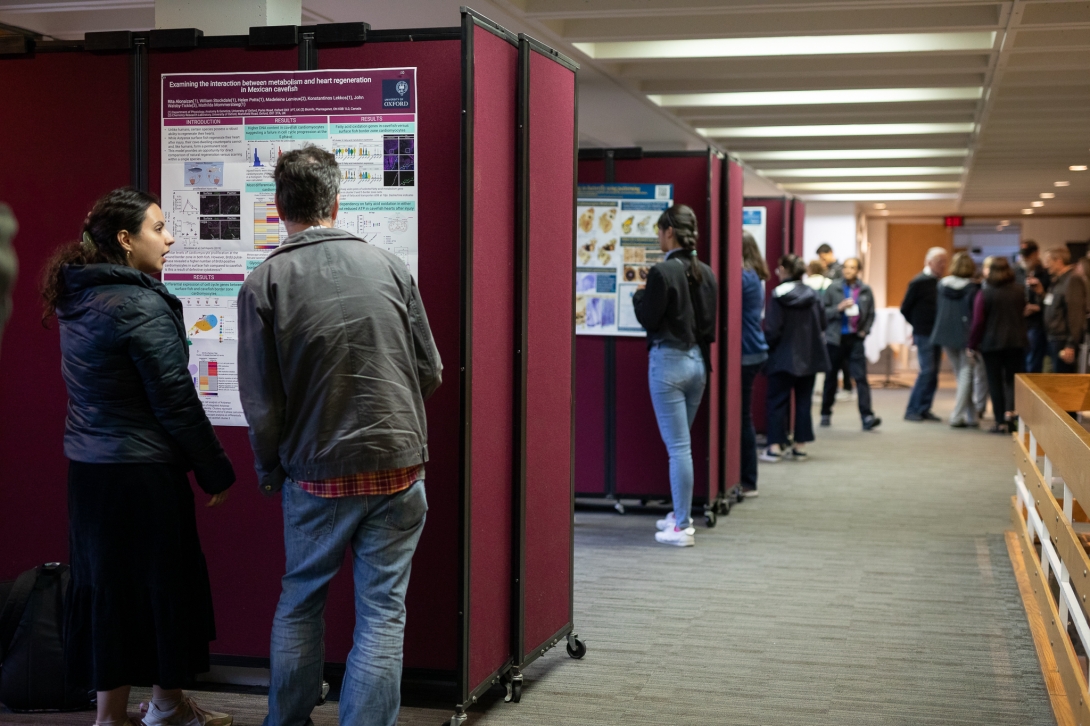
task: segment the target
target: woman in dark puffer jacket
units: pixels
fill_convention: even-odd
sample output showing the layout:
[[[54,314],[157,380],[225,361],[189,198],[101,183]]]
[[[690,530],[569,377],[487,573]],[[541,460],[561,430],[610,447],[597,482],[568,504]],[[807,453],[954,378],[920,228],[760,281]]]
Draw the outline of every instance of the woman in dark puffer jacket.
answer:
[[[70,396],[63,449],[70,462],[68,485],[72,579],[66,606],[66,645],[70,678],[97,690],[98,725],[125,726],[130,685],[155,686],[144,722],[148,726],[172,724],[230,725],[232,717],[199,709],[180,689],[209,668],[209,641],[215,638],[209,579],[196,528],[194,500],[186,472],[192,470],[213,507],[223,502],[236,476],[202,407],[191,376],[181,303],[156,278],[173,241],[155,197],[132,189],[117,189],[98,201],[85,221],[81,242],[62,247],[51,260],[44,276],[45,322],[55,314],[59,320],[63,376]]]

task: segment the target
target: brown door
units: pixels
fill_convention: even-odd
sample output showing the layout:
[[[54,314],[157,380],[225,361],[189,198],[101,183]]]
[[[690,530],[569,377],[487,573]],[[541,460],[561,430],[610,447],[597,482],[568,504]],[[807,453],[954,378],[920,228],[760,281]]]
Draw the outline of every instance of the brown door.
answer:
[[[887,306],[900,306],[910,281],[922,271],[927,250],[933,247],[943,247],[949,252],[952,248],[952,237],[948,228],[941,224],[898,224],[890,223],[888,231],[887,274]]]

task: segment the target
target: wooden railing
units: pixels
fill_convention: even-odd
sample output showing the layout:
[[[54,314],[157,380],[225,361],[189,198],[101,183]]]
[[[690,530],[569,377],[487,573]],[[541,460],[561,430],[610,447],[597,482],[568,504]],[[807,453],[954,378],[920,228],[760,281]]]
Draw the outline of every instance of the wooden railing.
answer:
[[[1085,509],[1090,509],[1090,433],[1066,412],[1090,410],[1090,375],[1019,375],[1015,383],[1015,405],[1020,417],[1017,433],[1013,434],[1016,494],[1012,499],[1012,518],[1017,536],[1008,540],[1030,622],[1058,723],[1090,725],[1090,701],[1086,656],[1090,651],[1090,626],[1087,615],[1090,592],[1090,520]]]

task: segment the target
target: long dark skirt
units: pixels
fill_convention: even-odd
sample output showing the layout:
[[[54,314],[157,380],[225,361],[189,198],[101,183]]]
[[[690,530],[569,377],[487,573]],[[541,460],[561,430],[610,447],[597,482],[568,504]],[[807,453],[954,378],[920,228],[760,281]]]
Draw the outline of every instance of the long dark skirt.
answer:
[[[158,685],[167,689],[188,686],[197,674],[209,670],[209,641],[216,638],[208,573],[196,526],[193,495],[185,471],[169,464],[94,464],[71,462],[68,481],[72,580],[66,607],[66,642],[69,676],[101,692],[125,685]]]

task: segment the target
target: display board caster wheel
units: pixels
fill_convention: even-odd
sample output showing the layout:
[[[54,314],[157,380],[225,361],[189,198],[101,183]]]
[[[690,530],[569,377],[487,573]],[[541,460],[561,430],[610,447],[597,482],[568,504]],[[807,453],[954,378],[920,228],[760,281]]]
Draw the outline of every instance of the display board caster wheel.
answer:
[[[729,515],[732,507],[730,499],[723,499],[718,502],[717,507],[718,514],[723,516]]]
[[[327,698],[330,691],[330,684],[326,681],[323,680],[321,685],[319,698],[317,702],[318,707],[319,706],[323,705],[327,702]]]
[[[582,659],[585,655],[587,651],[585,643],[575,634],[569,634],[566,648],[569,656],[575,659]]]
[[[504,678],[504,682],[507,692],[504,701],[508,703],[519,703],[521,700],[523,684],[523,676],[517,669],[513,669],[509,675]]]
[[[463,726],[466,722],[468,717],[462,706],[457,706],[455,714],[451,718],[449,722],[448,721],[449,726]]]
[[[626,512],[625,506],[619,501],[614,504],[614,509],[620,514],[625,514]]]
[[[715,507],[705,510],[705,523],[708,528],[712,528],[716,526],[718,518]]]

